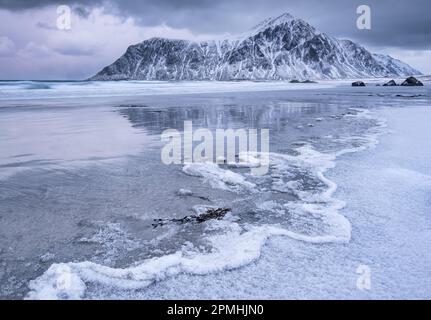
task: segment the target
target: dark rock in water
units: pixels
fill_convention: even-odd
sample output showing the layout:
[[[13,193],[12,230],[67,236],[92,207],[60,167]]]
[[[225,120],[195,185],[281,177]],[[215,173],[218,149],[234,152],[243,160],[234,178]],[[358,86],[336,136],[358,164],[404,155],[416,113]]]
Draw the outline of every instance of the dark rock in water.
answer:
[[[202,223],[209,220],[221,220],[227,213],[231,212],[231,208],[217,208],[213,209],[209,209],[202,214],[198,215],[194,215],[186,216],[182,218],[178,219],[154,219],[154,223],[151,225],[155,228],[160,227],[158,226],[163,226],[169,223],[177,223],[182,224],[189,223],[193,222]]]
[[[359,81],[352,83],[352,86],[355,87],[365,87],[366,85],[365,83],[361,81]]]
[[[392,80],[388,82],[384,84],[382,85],[384,86],[397,86],[396,82],[393,80]]]
[[[310,84],[317,83],[317,82],[310,80],[298,81],[300,80],[295,79],[293,80],[291,80],[290,83],[297,84],[301,83],[306,84]]]
[[[413,98],[425,96],[423,94],[411,95],[407,95],[397,94],[396,97],[409,98]]]
[[[409,77],[400,85],[403,86],[423,86],[423,83],[414,77]]]

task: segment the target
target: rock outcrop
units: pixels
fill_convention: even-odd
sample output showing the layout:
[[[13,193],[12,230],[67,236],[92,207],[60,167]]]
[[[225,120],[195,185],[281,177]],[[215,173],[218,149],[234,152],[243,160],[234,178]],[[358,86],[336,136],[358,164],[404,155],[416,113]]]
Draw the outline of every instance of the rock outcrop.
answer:
[[[400,85],[403,86],[423,86],[423,83],[414,77],[412,76],[410,77],[409,77]]]
[[[355,81],[357,82],[353,82],[352,85],[354,87],[364,87],[367,85],[362,81]]]
[[[396,82],[394,80],[390,80],[390,81],[382,85],[385,86],[397,86]]]

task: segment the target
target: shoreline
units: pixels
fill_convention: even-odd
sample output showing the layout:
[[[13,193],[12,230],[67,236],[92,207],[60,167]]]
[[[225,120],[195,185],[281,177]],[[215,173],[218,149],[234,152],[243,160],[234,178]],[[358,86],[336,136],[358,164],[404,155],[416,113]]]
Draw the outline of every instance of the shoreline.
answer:
[[[82,276],[89,281],[89,291],[83,297],[88,299],[110,296],[129,298],[165,298],[197,295],[196,298],[262,298],[320,297],[316,288],[322,287],[334,298],[367,296],[367,292],[356,292],[356,269],[360,263],[371,264],[369,259],[360,258],[368,246],[368,240],[357,244],[357,233],[370,229],[367,218],[351,215],[350,207],[372,181],[360,170],[352,169],[347,172],[341,166],[355,166],[371,156],[369,151],[346,154],[352,147],[361,148],[366,141],[374,144],[363,131],[371,124],[366,117],[355,117],[356,110],[370,110],[379,114],[381,109],[394,104],[388,115],[404,112],[417,117],[420,125],[428,117],[420,115],[421,105],[429,105],[428,95],[406,98],[397,96],[398,90],[391,89],[388,97],[381,97],[374,88],[363,90],[339,87],[334,89],[306,91],[238,93],[227,97],[223,94],[179,95],[166,99],[156,96],[134,105],[88,109],[87,101],[76,100],[82,109],[42,106],[43,110],[33,109],[3,109],[10,120],[4,119],[11,129],[10,136],[2,143],[28,137],[17,132],[14,124],[25,116],[28,121],[26,128],[55,128],[56,134],[44,136],[45,130],[36,130],[31,139],[42,137],[46,143],[51,143],[64,134],[79,141],[102,132],[108,137],[112,127],[99,125],[106,115],[114,126],[121,124],[123,141],[130,133],[138,141],[145,139],[146,147],[167,127],[174,128],[192,115],[195,121],[206,119],[205,126],[214,129],[225,124],[237,127],[270,127],[273,131],[275,154],[282,164],[255,193],[247,188],[238,189],[240,193],[229,192],[237,188],[215,189],[204,178],[185,175],[180,168],[167,167],[159,168],[158,143],[150,153],[141,153],[133,142],[131,148],[119,149],[118,157],[126,162],[101,164],[100,159],[79,168],[66,163],[60,167],[53,166],[52,161],[47,161],[41,171],[29,171],[0,184],[5,192],[2,199],[4,206],[0,216],[7,228],[4,239],[7,247],[18,246],[20,251],[15,258],[12,252],[0,252],[10,259],[7,274],[16,274],[17,279],[39,279],[49,286],[63,276],[62,270],[76,281],[78,294],[75,298],[82,297]],[[211,201],[204,204],[228,207],[234,202],[234,211],[219,228],[230,227],[230,236],[226,234],[227,251],[248,252],[243,262],[240,254],[231,266],[234,270],[224,271],[223,262],[232,260],[223,255],[215,274],[203,275],[206,264],[197,262],[206,257],[186,250],[184,256],[169,255],[182,243],[179,239],[198,244],[206,231],[197,226],[151,231],[146,229],[154,218],[173,218],[169,212],[185,215],[188,209],[204,205],[199,197],[179,198],[176,191],[186,186]],[[149,256],[169,261],[165,281],[152,283],[138,264],[148,258],[152,248],[162,249]],[[292,239],[298,234],[313,238],[334,236],[333,231],[345,241],[347,229],[340,219],[317,218],[327,211],[342,209],[340,215],[349,219],[349,242],[341,241],[336,244],[319,241],[306,242]],[[119,274],[131,281],[129,271],[150,281],[148,290],[122,291],[109,274]],[[34,156],[17,150],[16,162],[29,157],[55,159],[59,156],[36,147]],[[298,196],[306,205],[308,195],[313,213],[305,212],[291,200]],[[108,289],[91,282],[91,274],[114,284]],[[26,236],[18,243],[14,240],[29,224],[34,232],[31,237]],[[346,184],[354,186],[359,177],[365,179],[360,190],[345,192]],[[91,253],[97,248],[102,253],[89,263],[81,265],[74,262],[91,260]],[[198,286],[211,287],[213,282],[227,289],[213,288],[203,295]],[[396,138],[400,141],[419,137],[406,132]],[[240,245],[243,238],[255,241],[252,249]],[[305,177],[306,184],[287,183],[294,177]],[[297,149],[305,140],[318,149]],[[49,220],[61,233],[53,232],[42,223]],[[36,200],[42,206],[29,214],[26,206],[33,206]],[[198,277],[178,273],[182,270],[189,274],[197,268],[201,270]],[[34,298],[23,286],[16,294]],[[169,182],[159,186],[151,183],[151,178]],[[269,229],[278,223],[287,223],[286,228]],[[369,293],[369,297],[384,297],[381,291]],[[94,150],[89,149],[78,158],[94,155]],[[428,89],[410,88],[409,93],[424,92]],[[357,207],[363,211],[370,205],[364,201]],[[332,152],[337,155],[336,168],[332,170],[333,163]],[[322,202],[315,199],[319,194],[328,196]],[[184,291],[191,281],[194,292]],[[232,284],[245,285],[230,292]],[[247,184],[252,190],[259,180],[250,180],[254,184]],[[133,252],[141,250],[141,255],[127,254],[129,249]],[[356,259],[346,259],[353,249]],[[321,202],[322,208],[316,208],[313,201]],[[378,186],[371,194],[378,194],[382,187]],[[314,263],[325,261],[322,269]],[[339,288],[343,293],[336,293],[330,288]],[[71,114],[77,116],[77,121],[70,121]],[[214,171],[203,170],[214,178]],[[247,291],[257,285],[261,290]],[[291,204],[287,208],[282,205],[286,200]],[[405,170],[399,170],[398,174],[410,174]],[[33,246],[41,238],[46,242]],[[272,193],[271,184],[279,193]],[[271,235],[282,235],[291,237],[271,237]],[[124,156],[132,150],[134,156]],[[159,212],[167,212],[168,216],[161,216]],[[267,270],[273,271],[269,280]],[[419,196],[420,190],[410,197]],[[379,234],[378,228],[371,234]],[[55,249],[51,243],[59,243]],[[248,209],[258,216],[250,215]]]

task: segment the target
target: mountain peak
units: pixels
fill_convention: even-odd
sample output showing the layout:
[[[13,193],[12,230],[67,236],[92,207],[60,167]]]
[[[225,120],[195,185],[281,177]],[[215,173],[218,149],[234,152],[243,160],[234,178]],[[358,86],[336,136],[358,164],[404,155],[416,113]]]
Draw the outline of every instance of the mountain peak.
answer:
[[[147,40],[127,52],[92,78],[94,80],[117,80],[122,79],[137,80],[270,80],[293,79],[329,79],[412,75],[419,72],[406,64],[387,56],[374,55],[361,46],[351,41],[343,41],[320,32],[305,21],[295,17],[288,13],[284,13],[278,16],[266,19],[249,32],[232,41],[191,42],[182,40],[154,39]]]
[[[258,29],[262,29],[286,23],[297,19],[292,15],[288,13],[284,13],[280,15],[275,17],[270,17],[264,20],[260,23],[256,25],[253,29],[254,30]]]

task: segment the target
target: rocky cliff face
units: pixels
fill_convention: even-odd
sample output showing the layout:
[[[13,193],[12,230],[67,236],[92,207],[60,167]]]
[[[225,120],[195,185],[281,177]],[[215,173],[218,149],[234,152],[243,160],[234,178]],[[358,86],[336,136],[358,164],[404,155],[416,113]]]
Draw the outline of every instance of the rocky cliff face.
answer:
[[[129,47],[124,55],[91,78],[91,80],[269,80],[306,79],[331,79],[365,77],[404,76],[421,73],[408,65],[387,55],[372,54],[363,47],[349,40],[340,40],[320,32],[306,22],[286,13],[278,17],[265,20],[240,38],[228,40],[198,42],[157,38],[150,39]]]

